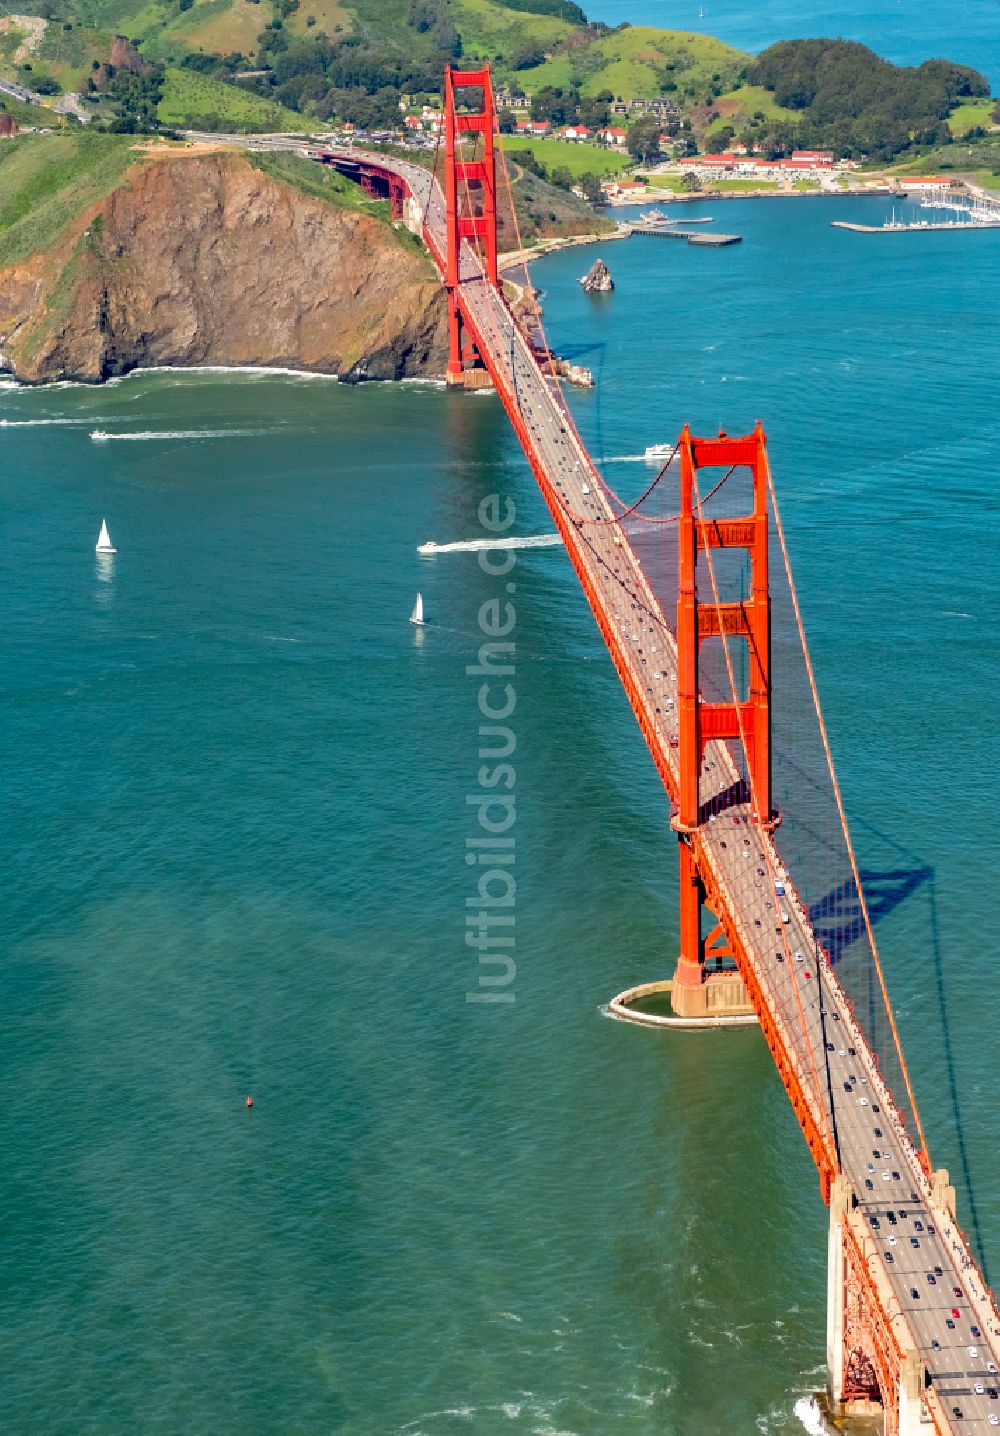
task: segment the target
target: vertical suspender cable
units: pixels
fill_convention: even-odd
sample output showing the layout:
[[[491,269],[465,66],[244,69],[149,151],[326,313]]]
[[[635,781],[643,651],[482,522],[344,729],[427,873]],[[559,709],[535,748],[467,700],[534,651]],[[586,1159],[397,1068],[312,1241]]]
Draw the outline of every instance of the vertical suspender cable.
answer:
[[[805,1037],[806,1051],[815,1087],[817,1104],[826,1130],[829,1155],[835,1171],[838,1167],[836,1148],[830,1126],[830,1113],[825,1101],[813,1050],[808,1034],[808,1028],[788,938],[782,924],[781,935],[786,954],[789,976],[794,994],[799,1022]],[[742,745],[746,754],[750,754],[728,641],[723,623],[721,605],[711,547],[706,544],[705,551],[719,630],[721,634],[727,672]],[[699,523],[705,519],[696,466],[692,461],[692,475]],[[753,765],[748,760],[747,771],[754,811],[760,812]],[[762,845],[773,892],[776,876],[772,860],[770,844],[765,841]],[[696,529],[696,556],[699,548]]]
[[[929,1166],[930,1159],[925,1136],[904,1056],[878,953],[870,914],[862,886],[856,857],[849,830],[819,697],[789,559],[783,526],[777,504],[772,474],[765,455],[767,482],[791,595],[792,604],[832,787],[859,903],[867,933],[883,1001],[923,1154]]]

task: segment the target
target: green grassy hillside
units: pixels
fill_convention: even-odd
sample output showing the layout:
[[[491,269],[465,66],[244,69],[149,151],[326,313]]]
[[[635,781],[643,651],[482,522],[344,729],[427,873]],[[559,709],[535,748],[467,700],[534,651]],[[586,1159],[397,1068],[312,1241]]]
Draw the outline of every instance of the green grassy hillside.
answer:
[[[90,205],[112,191],[130,166],[141,162],[141,156],[130,148],[132,142],[128,137],[90,134],[77,130],[55,135],[24,136],[0,143],[0,267],[19,261],[51,244],[62,229]]]
[[[630,163],[630,156],[592,145],[576,143],[547,138],[540,138],[505,135],[503,139],[503,149],[515,162],[519,151],[528,150],[550,171],[566,167],[575,178],[588,172],[603,176],[618,174]]]
[[[716,98],[713,108],[718,112],[718,118],[707,125],[707,133],[712,133],[727,124],[738,132],[748,123],[761,117],[768,121],[794,125],[799,120],[799,112],[783,107],[776,102],[772,93],[758,86],[744,84]]]
[[[411,11],[409,0],[344,0],[345,7],[352,18],[352,25],[357,34],[386,54],[406,54],[415,59],[433,56],[437,51],[430,31],[418,31],[408,23]],[[302,4],[308,5],[309,0],[302,0]]]
[[[997,102],[992,99],[979,99],[960,104],[948,118],[948,124],[953,136],[960,137],[975,128],[990,129],[995,123],[992,117]]]
[[[65,0],[61,5],[49,0],[18,0],[17,13],[51,16],[42,39],[31,58],[33,74],[51,74],[67,89],[80,89],[94,60],[106,60],[114,34],[123,34],[140,41],[143,54],[149,59],[173,62],[192,52],[227,54],[236,51],[250,56],[256,49],[260,33],[273,17],[269,0],[194,0],[189,8],[181,9],[177,0]],[[7,37],[0,32],[0,73],[11,74],[11,45]],[[335,9],[339,0],[325,0],[325,10]]]
[[[452,9],[462,41],[464,55],[492,60],[496,55],[509,55],[531,44],[538,44],[547,50],[565,40],[576,28],[561,20],[509,9],[491,0],[452,0]]]
[[[169,126],[186,126],[192,128],[226,129],[239,132],[308,131],[315,122],[300,114],[236,87],[189,70],[171,67],[167,69],[162,99],[157,107],[160,122]]]
[[[583,94],[592,95],[606,89],[619,99],[650,98],[665,92],[675,94],[679,102],[703,94],[713,83],[728,89],[750,57],[714,38],[688,32],[662,30],[636,25],[607,35],[597,35],[586,44],[554,53],[545,64],[530,71],[531,89],[547,85],[564,86],[578,84]]]

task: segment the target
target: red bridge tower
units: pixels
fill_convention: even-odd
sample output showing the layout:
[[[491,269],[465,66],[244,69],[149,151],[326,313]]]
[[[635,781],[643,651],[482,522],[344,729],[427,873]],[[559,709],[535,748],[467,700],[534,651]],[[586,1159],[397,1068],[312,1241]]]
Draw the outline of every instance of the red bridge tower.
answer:
[[[700,777],[705,746],[714,739],[742,741],[750,788],[749,799],[754,822],[772,824],[770,687],[771,679],[767,488],[765,437],[760,423],[751,436],[740,438],[694,439],[686,425],[679,443],[680,465],[679,574],[677,621],[678,657],[679,771],[678,813],[673,823],[680,837],[680,953],[671,993],[671,1006],[678,1016],[752,1010],[739,978],[732,972],[734,953],[720,913],[711,932],[702,939],[702,911],[706,904],[706,876],[699,857],[698,831],[701,821]],[[700,646],[707,637],[746,638],[750,664],[748,697],[722,703],[704,702],[699,686]],[[698,593],[698,554],[727,548],[742,548],[749,552],[752,576],[750,597],[736,602],[716,601],[714,590],[703,602]],[[709,490],[696,479],[704,469],[749,466],[753,482],[753,511],[737,517],[709,518],[702,516],[699,495]]]
[[[449,297],[449,359],[447,375],[449,384],[477,384],[479,375],[486,377],[472,337],[465,335],[456,290],[469,276],[461,272],[461,251],[463,238],[476,241],[486,279],[491,285],[498,286],[495,146],[495,109],[489,65],[480,70],[460,71],[446,67],[444,94],[446,232],[447,242],[445,281]],[[475,160],[458,159],[459,135],[482,135],[481,151]],[[482,91],[481,107],[475,111],[456,109],[456,92],[470,89]],[[465,360],[472,361],[473,369],[465,369]]]

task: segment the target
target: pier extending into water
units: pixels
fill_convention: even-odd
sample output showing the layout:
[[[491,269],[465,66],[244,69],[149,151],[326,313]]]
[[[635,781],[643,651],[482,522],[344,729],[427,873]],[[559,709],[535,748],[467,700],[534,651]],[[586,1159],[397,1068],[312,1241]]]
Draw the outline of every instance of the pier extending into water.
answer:
[[[860,233],[879,234],[943,231],[973,231],[1000,228],[1000,217],[994,220],[984,221],[939,221],[887,222],[880,226],[876,226],[838,220],[831,222],[831,226]]]
[[[909,221],[897,220],[894,209],[891,217],[878,226],[838,220],[832,221],[831,226],[861,233],[899,233],[987,229],[1000,228],[1000,201],[993,201],[981,195],[965,196],[952,195],[945,187],[922,197],[920,208],[933,211],[952,211],[964,217],[952,220],[938,220],[916,219]]]
[[[718,247],[742,242],[742,236],[735,234],[711,233],[692,233],[674,228],[666,223],[640,222],[630,226],[630,233],[634,235],[650,235],[684,241],[690,245]]]

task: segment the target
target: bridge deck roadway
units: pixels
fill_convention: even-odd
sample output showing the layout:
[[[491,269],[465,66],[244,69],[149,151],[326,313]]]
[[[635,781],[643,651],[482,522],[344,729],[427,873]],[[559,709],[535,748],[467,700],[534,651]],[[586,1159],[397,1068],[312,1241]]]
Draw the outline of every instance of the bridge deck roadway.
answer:
[[[700,854],[710,864],[728,922],[738,935],[820,1132],[830,1135],[840,1169],[852,1180],[869,1237],[865,1252],[894,1295],[887,1314],[900,1349],[919,1351],[947,1415],[947,1429],[964,1432],[993,1430],[990,1415],[1000,1418],[1000,1322],[962,1232],[948,1215],[930,1204],[930,1188],[887,1086],[790,881],[783,899],[775,895],[772,874],[784,872],[770,835],[752,822],[747,805],[734,804],[699,828]],[[555,386],[543,375],[501,294],[484,281],[478,257],[464,244],[461,305],[556,520],[623,678],[661,774],[673,794],[678,783],[676,638],[619,523]],[[402,175],[425,212],[425,238],[440,265],[445,247],[443,196],[425,169],[374,154],[368,158]],[[737,774],[725,744],[712,743],[707,750],[701,789],[705,801],[730,787]]]

